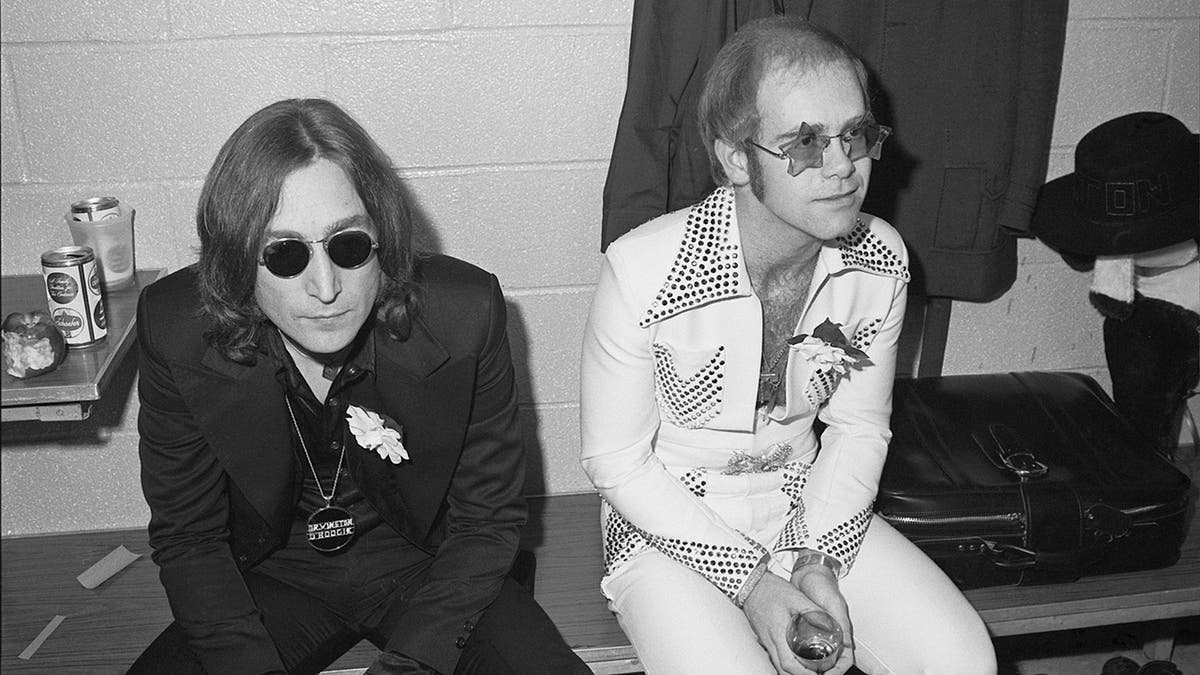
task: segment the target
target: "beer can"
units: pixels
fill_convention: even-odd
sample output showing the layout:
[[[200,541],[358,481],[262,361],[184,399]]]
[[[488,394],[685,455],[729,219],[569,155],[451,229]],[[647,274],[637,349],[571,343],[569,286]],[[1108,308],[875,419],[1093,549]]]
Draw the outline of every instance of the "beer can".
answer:
[[[100,220],[120,217],[121,213],[119,201],[116,197],[93,197],[72,203],[70,212],[72,220],[83,222]]]
[[[103,299],[103,294],[97,261],[91,248],[83,246],[64,246],[42,253],[41,260],[49,310],[56,325],[62,332],[68,345],[77,347],[94,344],[104,339],[108,331]]]

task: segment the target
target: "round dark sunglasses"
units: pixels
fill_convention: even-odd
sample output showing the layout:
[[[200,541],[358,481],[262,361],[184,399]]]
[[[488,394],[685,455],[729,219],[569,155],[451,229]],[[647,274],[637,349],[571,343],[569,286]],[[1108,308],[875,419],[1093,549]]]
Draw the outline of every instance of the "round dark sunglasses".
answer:
[[[295,277],[304,271],[312,256],[312,245],[321,243],[333,264],[345,269],[354,269],[366,264],[379,244],[366,232],[359,230],[344,230],[322,239],[310,240],[298,238],[284,238],[273,240],[264,247],[259,263],[264,266],[277,277],[286,278]]]

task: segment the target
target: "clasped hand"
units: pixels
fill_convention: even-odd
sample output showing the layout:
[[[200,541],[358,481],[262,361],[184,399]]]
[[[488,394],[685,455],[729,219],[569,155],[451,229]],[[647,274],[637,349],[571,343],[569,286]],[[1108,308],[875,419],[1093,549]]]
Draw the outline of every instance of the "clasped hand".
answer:
[[[837,580],[833,572],[821,565],[809,565],[794,571],[790,583],[771,573],[766,573],[744,603],[744,612],[759,641],[766,650],[778,673],[789,675],[815,675],[791,651],[787,638],[788,628],[796,615],[814,610],[822,610],[833,616],[843,628],[844,647],[836,662],[825,675],[843,675],[853,663],[853,633],[846,603],[838,587]]]

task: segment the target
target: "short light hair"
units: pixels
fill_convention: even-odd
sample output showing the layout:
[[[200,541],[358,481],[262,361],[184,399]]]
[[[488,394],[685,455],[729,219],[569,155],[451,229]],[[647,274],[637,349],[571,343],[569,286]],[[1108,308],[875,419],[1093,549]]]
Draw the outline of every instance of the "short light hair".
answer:
[[[834,64],[844,64],[852,69],[863,93],[865,103],[869,102],[867,70],[862,60],[834,33],[802,19],[786,16],[774,16],[753,21],[741,28],[721,48],[707,74],[698,109],[698,125],[708,153],[713,179],[719,185],[728,185],[730,181],[716,154],[715,141],[719,139],[743,151],[749,148],[748,141],[758,134],[761,122],[757,99],[760,84],[771,73],[781,70],[803,75]]]
[[[267,321],[255,298],[258,259],[286,177],[322,158],[333,162],[343,169],[363,202],[379,243],[378,254],[384,279],[376,303],[376,317],[396,338],[406,337],[416,311],[416,286],[414,281],[411,220],[401,183],[387,155],[349,114],[332,102],[321,99],[285,99],[255,112],[233,132],[218,154],[203,186],[197,212],[197,230],[201,245],[198,266],[201,308],[210,325],[205,335],[211,345],[233,361],[252,363]]]

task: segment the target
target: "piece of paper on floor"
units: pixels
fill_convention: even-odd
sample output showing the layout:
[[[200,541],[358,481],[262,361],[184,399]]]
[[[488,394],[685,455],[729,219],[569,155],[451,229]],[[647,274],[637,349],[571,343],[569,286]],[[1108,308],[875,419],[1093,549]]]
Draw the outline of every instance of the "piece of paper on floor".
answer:
[[[94,589],[118,572],[140,557],[140,554],[134,554],[121,545],[82,573],[77,578],[80,584],[86,589]]]
[[[43,629],[39,634],[18,656],[19,659],[28,660],[33,656],[43,643],[63,621],[66,617],[62,615],[56,615]]]

